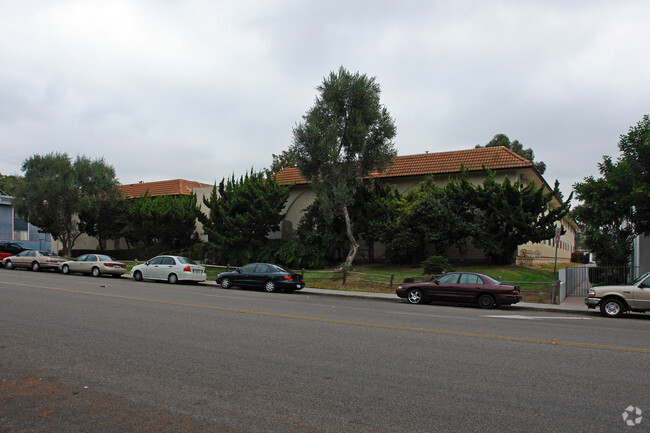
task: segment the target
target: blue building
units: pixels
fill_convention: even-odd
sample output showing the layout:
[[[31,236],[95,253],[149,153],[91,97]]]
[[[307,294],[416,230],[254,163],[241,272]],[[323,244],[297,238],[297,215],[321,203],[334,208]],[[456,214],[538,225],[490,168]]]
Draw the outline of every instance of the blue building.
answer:
[[[17,242],[26,248],[47,251],[52,251],[52,238],[50,234],[40,233],[39,228],[32,225],[20,218],[16,217],[12,203],[13,199],[9,196],[0,194],[0,242]]]

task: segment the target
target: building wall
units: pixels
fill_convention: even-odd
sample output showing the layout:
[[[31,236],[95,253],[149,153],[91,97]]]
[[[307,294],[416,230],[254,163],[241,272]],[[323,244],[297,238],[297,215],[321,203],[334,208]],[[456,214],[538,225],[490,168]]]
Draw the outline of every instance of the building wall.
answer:
[[[13,209],[11,205],[0,204],[0,241],[13,241]]]
[[[636,261],[635,265],[639,267],[639,274],[650,271],[650,236],[641,236],[637,238],[635,248]]]
[[[38,228],[32,225],[27,223],[23,220],[15,217],[11,196],[0,196],[0,242],[17,242],[26,248],[49,251],[52,251],[52,240],[51,235],[44,233],[40,233]]]

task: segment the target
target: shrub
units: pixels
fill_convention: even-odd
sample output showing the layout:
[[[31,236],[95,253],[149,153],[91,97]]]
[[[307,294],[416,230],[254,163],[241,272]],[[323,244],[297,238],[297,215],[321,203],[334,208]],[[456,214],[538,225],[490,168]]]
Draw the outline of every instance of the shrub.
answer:
[[[430,275],[434,275],[453,270],[447,259],[441,256],[431,256],[420,263],[425,274]]]

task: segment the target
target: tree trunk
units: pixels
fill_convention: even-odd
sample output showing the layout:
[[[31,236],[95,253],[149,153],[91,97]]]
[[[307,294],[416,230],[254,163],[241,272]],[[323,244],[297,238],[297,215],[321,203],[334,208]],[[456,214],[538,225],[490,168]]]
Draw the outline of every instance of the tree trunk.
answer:
[[[350,269],[358,250],[359,245],[353,235],[351,223],[348,211],[347,206],[343,206],[343,211],[346,227],[346,231],[348,239],[350,243],[350,249],[346,258],[344,266],[346,269]]]

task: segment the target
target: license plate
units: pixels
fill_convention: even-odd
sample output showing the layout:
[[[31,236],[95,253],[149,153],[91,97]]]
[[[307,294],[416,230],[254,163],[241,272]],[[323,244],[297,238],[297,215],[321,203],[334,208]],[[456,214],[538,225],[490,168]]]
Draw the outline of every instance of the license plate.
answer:
[[[193,269],[193,273],[201,273],[203,272],[199,269]]]

